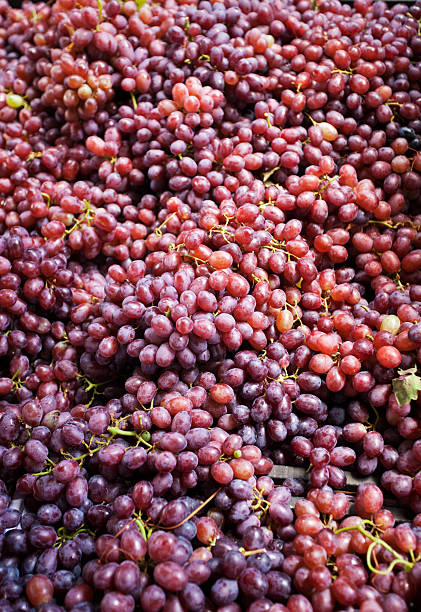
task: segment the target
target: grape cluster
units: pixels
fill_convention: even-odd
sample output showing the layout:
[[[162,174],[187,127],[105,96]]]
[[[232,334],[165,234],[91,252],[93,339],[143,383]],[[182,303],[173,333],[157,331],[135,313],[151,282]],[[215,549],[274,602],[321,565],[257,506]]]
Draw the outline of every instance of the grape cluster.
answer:
[[[307,612],[415,610],[421,594],[421,6],[356,0],[352,6],[333,0],[86,0],[24,1],[20,9],[0,0],[0,571],[0,612],[133,612]],[[306,478],[290,477],[275,486],[273,465],[303,468]],[[359,486],[353,505],[347,492],[349,470],[370,480]],[[386,506],[398,506],[407,520],[399,524]]]

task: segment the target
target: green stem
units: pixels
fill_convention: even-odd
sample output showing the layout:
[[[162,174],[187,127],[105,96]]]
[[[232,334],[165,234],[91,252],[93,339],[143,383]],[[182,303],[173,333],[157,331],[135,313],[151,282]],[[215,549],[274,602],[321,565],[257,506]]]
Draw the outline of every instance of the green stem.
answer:
[[[137,437],[137,433],[133,431],[123,430],[117,427],[108,427],[108,431],[114,435],[118,435],[129,436]]]
[[[135,521],[135,522],[138,527],[140,532],[145,540],[146,542],[148,538],[146,532],[145,527],[142,520],[140,519],[139,519]]]
[[[86,206],[86,210],[81,218],[77,219],[71,228],[65,230],[63,237],[64,237],[70,234],[77,229],[86,221],[88,221],[88,224],[92,219],[92,213],[90,203],[86,200],[84,200],[85,206]]]
[[[124,436],[135,437],[143,444],[148,448],[151,449],[154,447],[146,441],[141,435],[139,436],[137,432],[133,431],[125,430],[123,430],[117,427],[108,427],[108,431],[115,436],[119,436],[117,435]]]
[[[97,447],[93,449],[89,449],[89,452],[85,453],[82,455],[78,457],[76,457],[72,455],[66,451],[62,451],[62,456],[66,457],[79,463],[81,467],[84,459],[92,456],[106,446],[111,442],[114,436],[112,436],[105,444],[101,444]]]
[[[38,473],[34,473],[33,475],[38,477],[41,476],[50,474],[52,470],[52,467],[50,470],[44,471]]]
[[[392,571],[395,566],[396,565],[400,563],[399,559],[394,559],[389,565],[386,570],[379,570],[371,565],[371,554],[373,549],[377,544],[376,542],[372,542],[369,547],[368,551],[367,552],[367,565],[370,570],[371,571],[376,574],[381,575],[387,575]]]
[[[133,107],[136,112],[137,106],[137,102],[134,94],[132,90],[130,93],[130,94]]]
[[[13,381],[15,381],[17,379],[20,372],[21,368],[19,367],[12,376],[11,379]]]
[[[414,564],[406,560],[398,553],[386,542],[367,531],[360,522],[360,524],[342,528],[336,531],[335,534],[352,530],[357,530],[372,541],[367,552],[367,563],[371,571],[378,573],[383,573],[371,567],[371,562],[369,557],[376,544],[383,546],[387,550],[394,555],[395,559],[384,573],[388,573],[390,572],[394,565],[399,563],[403,565],[406,571],[411,571]],[[371,521],[364,521],[367,522]]]

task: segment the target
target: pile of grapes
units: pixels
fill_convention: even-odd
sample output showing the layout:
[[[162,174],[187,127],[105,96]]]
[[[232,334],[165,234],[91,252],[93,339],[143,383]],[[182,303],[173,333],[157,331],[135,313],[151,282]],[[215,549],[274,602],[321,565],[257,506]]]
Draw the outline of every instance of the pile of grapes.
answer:
[[[51,0],[15,8],[0,2],[0,612],[401,612],[418,610],[421,599],[421,138],[421,0],[409,5],[355,0],[353,6],[332,0]],[[271,476],[274,464],[304,469],[307,478],[290,477],[277,486]],[[364,476],[353,501],[347,494],[347,472]],[[397,522],[389,507],[400,507],[407,522]]]

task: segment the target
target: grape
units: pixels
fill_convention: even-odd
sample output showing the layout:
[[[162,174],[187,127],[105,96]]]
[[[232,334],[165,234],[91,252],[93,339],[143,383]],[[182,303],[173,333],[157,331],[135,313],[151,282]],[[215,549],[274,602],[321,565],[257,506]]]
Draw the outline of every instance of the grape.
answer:
[[[161,562],[170,559],[175,549],[176,544],[176,540],[173,535],[173,534],[160,531],[155,531],[148,540],[148,553],[154,561]]]
[[[378,456],[384,449],[384,444],[382,436],[376,432],[368,432],[365,436],[363,440],[363,448],[368,457]]]
[[[219,462],[213,464],[211,469],[211,473],[216,482],[220,484],[229,484],[234,477],[234,473],[232,469],[229,464]]]
[[[180,597],[180,601],[184,603],[187,608],[193,611],[196,610],[200,610],[203,606],[205,599],[202,589],[197,585],[193,583],[187,583],[186,587],[183,590]]]
[[[59,556],[62,566],[67,569],[70,569],[77,565],[80,562],[82,555],[80,548],[76,542],[65,542],[61,548],[60,547]]]
[[[265,575],[258,570],[253,568],[246,568],[240,575],[238,583],[242,593],[252,599],[256,599],[265,595],[268,588],[268,581]]]
[[[40,574],[36,574],[31,577],[26,586],[26,593],[28,598],[32,605],[39,606],[44,603],[48,603],[52,599],[54,590],[53,585],[47,577]]]
[[[187,579],[184,569],[176,563],[170,561],[166,561],[157,565],[154,571],[154,578],[161,586],[165,586],[169,591],[181,591],[187,585]]]
[[[392,368],[396,367],[400,364],[401,360],[401,355],[399,351],[394,347],[389,347],[385,346],[387,347],[382,347],[378,350],[376,355],[377,359],[381,365],[387,368]]]
[[[116,570],[113,577],[115,587],[119,592],[127,594],[133,592],[140,579],[140,571],[137,565],[132,561],[123,561]]]
[[[53,574],[51,580],[52,580],[55,592],[62,594],[67,592],[73,586],[74,582],[74,577],[72,572],[67,570],[59,570]]]
[[[118,566],[117,563],[106,563],[103,567],[99,568],[97,572],[93,576],[93,583],[95,587],[102,590],[106,590],[111,588],[113,584],[113,580],[115,572]]]
[[[116,591],[111,591],[106,594],[102,600],[101,605],[101,610],[110,610],[117,611],[121,606],[125,606],[127,610],[134,611],[134,601],[132,595],[124,595]]]
[[[374,514],[380,510],[382,506],[383,502],[383,495],[380,489],[374,485],[369,484],[365,485],[360,485],[357,491],[357,502],[359,500],[365,512],[369,514]]]
[[[233,602],[237,599],[239,591],[238,585],[235,580],[230,580],[226,578],[221,578],[216,581],[212,587],[211,594],[211,598],[217,605],[221,606],[225,606]]]
[[[150,585],[145,588],[141,595],[141,603],[143,608],[152,610],[150,612],[158,612],[164,606],[166,599],[165,592],[157,585]]]
[[[339,578],[333,582],[332,591],[337,600],[343,605],[347,605],[351,602],[355,602],[357,597],[357,591],[353,585],[353,584],[348,581],[344,578]]]
[[[122,534],[121,541],[121,546],[123,550],[127,553],[129,559],[138,560],[142,559],[145,555],[147,550],[147,546],[142,534],[138,533],[134,531],[126,531]]]

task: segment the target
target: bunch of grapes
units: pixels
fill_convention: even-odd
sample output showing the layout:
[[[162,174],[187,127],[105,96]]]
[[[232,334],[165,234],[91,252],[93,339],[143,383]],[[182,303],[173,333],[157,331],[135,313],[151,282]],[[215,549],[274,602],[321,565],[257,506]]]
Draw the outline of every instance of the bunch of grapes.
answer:
[[[336,0],[58,0],[12,6],[0,0],[0,571],[0,612],[135,612],[344,612],[415,612],[421,594],[421,6],[355,0],[352,6]],[[290,468],[289,476],[276,485],[274,465]],[[365,476],[352,500],[349,484]],[[399,521],[387,507],[399,509]]]

